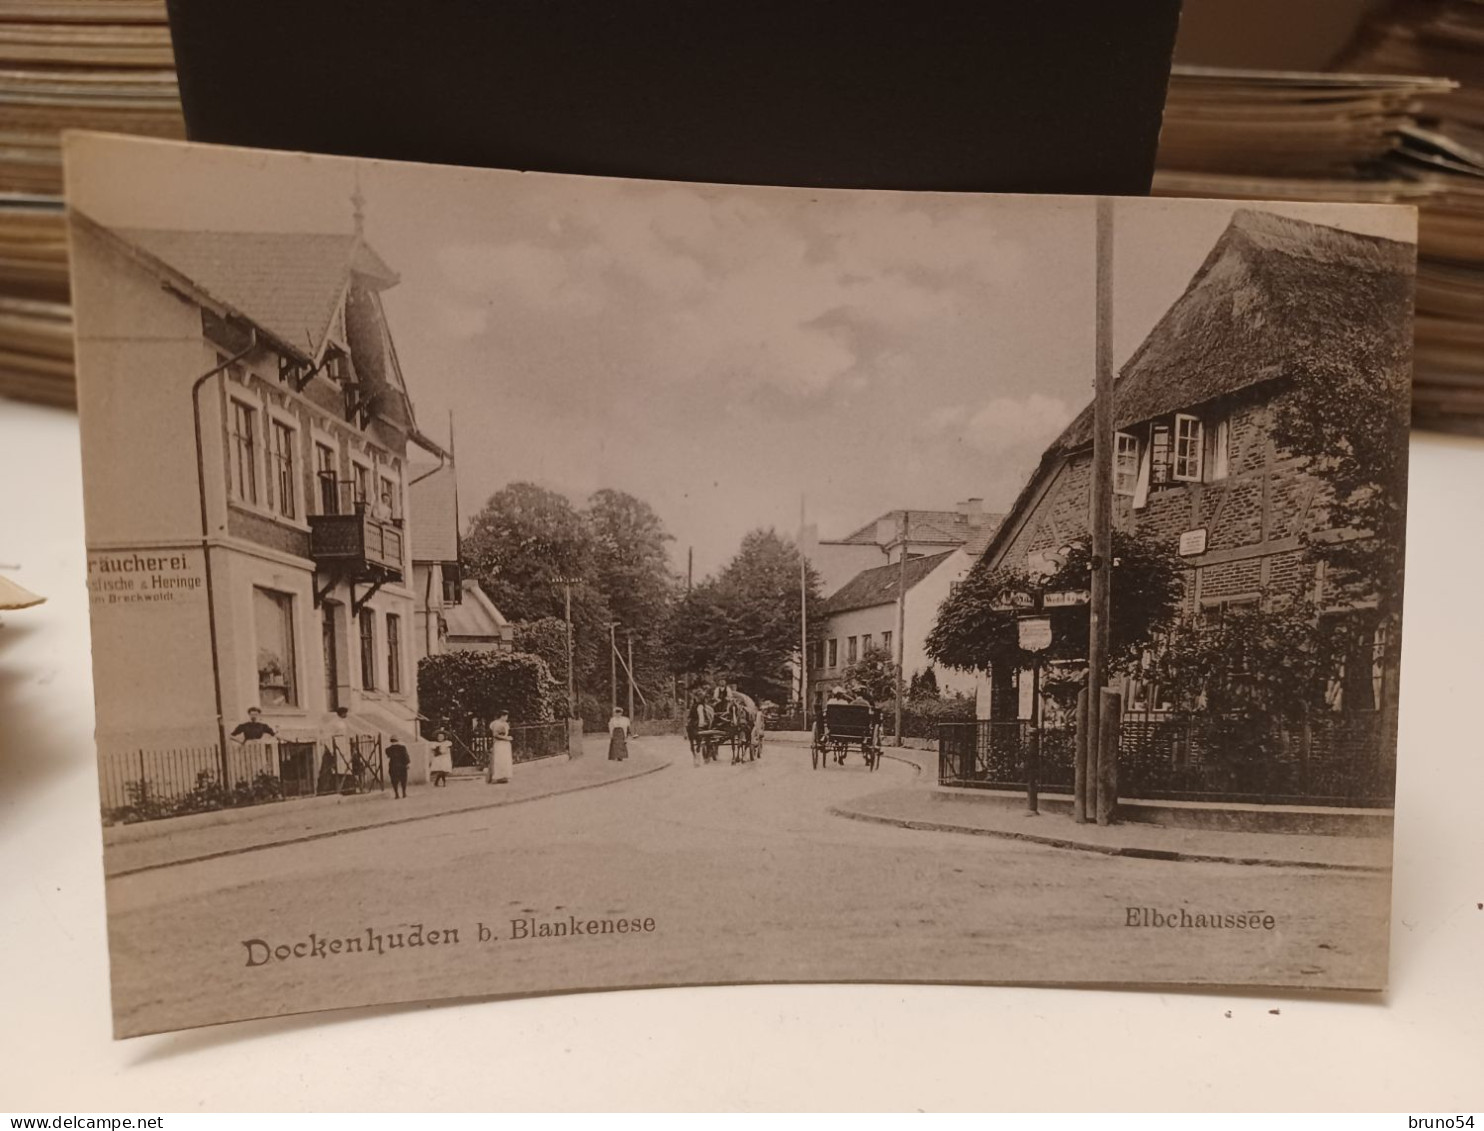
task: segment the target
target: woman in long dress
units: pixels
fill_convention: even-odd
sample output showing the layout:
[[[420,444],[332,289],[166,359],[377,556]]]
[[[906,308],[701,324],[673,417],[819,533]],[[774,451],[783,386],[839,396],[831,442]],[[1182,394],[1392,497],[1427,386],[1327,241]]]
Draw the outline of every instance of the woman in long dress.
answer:
[[[513,753],[512,736],[508,711],[500,711],[489,725],[492,738],[490,761],[486,779],[487,783],[502,784],[511,781],[513,769]]]
[[[625,715],[621,707],[615,707],[614,711],[609,723],[610,741],[608,759],[612,760],[621,761],[626,759],[628,755],[627,744],[630,722],[629,718]]]

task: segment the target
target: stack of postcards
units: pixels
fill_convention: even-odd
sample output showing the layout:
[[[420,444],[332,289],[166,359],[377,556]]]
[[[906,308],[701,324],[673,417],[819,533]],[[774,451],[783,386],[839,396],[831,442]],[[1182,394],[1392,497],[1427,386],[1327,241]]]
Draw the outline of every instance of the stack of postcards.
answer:
[[[1484,149],[1474,144],[1474,125],[1447,113],[1456,101],[1469,113],[1468,87],[1426,74],[1302,73],[1175,68],[1168,98],[1154,191],[1161,195],[1414,204],[1421,210],[1413,420],[1419,427],[1484,433]],[[1394,53],[1375,58],[1353,51],[1342,60],[1350,67],[1397,66],[1401,61]],[[1484,49],[1484,3],[1463,2],[1481,18],[1480,46]],[[1420,70],[1450,73],[1443,58],[1434,69],[1415,59]],[[1477,73],[1484,79],[1484,54],[1481,50]]]
[[[0,0],[0,394],[63,404],[74,403],[65,230],[62,207],[61,131],[72,127],[182,138],[184,129],[163,0]]]

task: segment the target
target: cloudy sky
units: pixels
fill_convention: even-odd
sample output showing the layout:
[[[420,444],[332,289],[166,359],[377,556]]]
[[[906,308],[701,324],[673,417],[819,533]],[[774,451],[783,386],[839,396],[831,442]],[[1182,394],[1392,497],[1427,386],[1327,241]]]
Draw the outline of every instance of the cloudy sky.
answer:
[[[402,278],[383,298],[422,430],[457,447],[464,514],[508,481],[533,480],[581,501],[597,487],[619,487],[651,502],[674,535],[677,568],[693,546],[698,577],[724,564],[747,529],[768,525],[792,534],[803,503],[824,537],[838,537],[894,507],[945,508],[976,495],[992,510],[1007,508],[1045,446],[1092,395],[1094,207],[1090,198],[989,197],[700,186],[443,168],[89,137],[75,143],[68,163],[72,200],[106,225],[196,229],[350,232],[354,191],[364,194],[367,239]],[[1227,222],[1233,207],[1217,202],[1120,201],[1115,228],[1115,358],[1120,364],[1184,287]],[[1283,205],[1284,213],[1397,238],[1412,238],[1410,210]]]

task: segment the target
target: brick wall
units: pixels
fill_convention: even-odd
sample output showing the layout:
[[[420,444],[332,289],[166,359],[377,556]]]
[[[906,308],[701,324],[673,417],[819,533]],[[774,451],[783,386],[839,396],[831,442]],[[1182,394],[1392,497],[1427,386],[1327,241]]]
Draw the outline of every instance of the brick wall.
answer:
[[[1174,484],[1150,492],[1145,506],[1135,511],[1129,498],[1115,499],[1114,521],[1118,528],[1153,538],[1175,552],[1182,533],[1204,527],[1207,531],[1206,554],[1187,559],[1187,607],[1195,608],[1197,570],[1201,601],[1262,593],[1275,596],[1300,592],[1313,581],[1314,569],[1297,544],[1298,536],[1324,528],[1324,485],[1306,470],[1305,461],[1277,449],[1270,439],[1274,401],[1268,398],[1234,402],[1229,413],[1228,478],[1202,484]],[[1091,451],[1079,453],[1053,470],[1046,486],[1000,559],[1008,565],[1022,568],[1030,552],[1055,549],[1087,533],[1091,479]]]

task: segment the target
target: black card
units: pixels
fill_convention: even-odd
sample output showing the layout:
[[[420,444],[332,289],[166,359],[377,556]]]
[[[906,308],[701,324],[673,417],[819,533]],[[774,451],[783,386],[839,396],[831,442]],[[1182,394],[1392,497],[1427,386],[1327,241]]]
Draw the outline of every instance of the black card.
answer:
[[[989,0],[587,0],[443,0],[421,4],[384,0],[169,0],[188,133],[194,140],[418,161],[600,175],[737,183],[1012,192],[1142,194],[1149,189],[1180,0],[1039,0],[1032,4]]]

